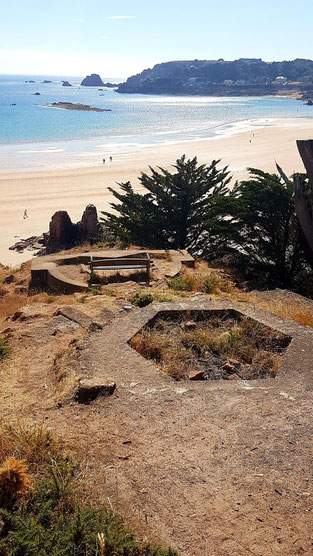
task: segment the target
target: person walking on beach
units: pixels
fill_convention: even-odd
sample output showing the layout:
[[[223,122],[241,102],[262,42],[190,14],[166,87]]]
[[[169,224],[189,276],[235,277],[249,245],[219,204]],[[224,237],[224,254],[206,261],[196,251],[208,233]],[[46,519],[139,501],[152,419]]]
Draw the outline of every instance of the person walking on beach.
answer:
[[[110,157],[110,161],[111,163],[113,159],[111,155]]]
[[[105,164],[105,158],[103,158],[103,164]]]
[[[27,209],[24,210],[23,219],[27,219],[28,218]]]

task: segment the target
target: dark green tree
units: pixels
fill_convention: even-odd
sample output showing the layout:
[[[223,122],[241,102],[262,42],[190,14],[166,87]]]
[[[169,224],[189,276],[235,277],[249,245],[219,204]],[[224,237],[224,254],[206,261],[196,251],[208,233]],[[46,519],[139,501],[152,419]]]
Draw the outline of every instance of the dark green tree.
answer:
[[[255,285],[266,287],[276,287],[301,289],[301,285],[313,276],[305,252],[305,240],[295,212],[292,182],[283,183],[278,175],[266,173],[255,169],[250,169],[250,179],[236,184],[233,190],[233,195],[218,200],[215,206],[216,215],[207,222],[207,234],[220,236],[220,242],[223,246],[225,252],[232,253],[242,273]],[[302,175],[297,177],[302,180],[304,186],[307,190],[307,178]],[[203,253],[208,258],[210,251],[203,247]]]
[[[142,173],[139,180],[147,192],[142,194],[135,193],[130,182],[119,184],[121,191],[117,191],[111,188],[108,189],[120,203],[110,203],[114,213],[104,212],[102,220],[107,235],[114,241],[119,240],[126,243],[132,243],[146,247],[182,249],[187,248],[195,250],[200,236],[205,230],[205,224],[214,208],[215,199],[230,193],[228,186],[231,178],[226,167],[222,169],[217,168],[219,161],[213,161],[209,166],[199,165],[196,157],[189,161],[183,155],[174,166],[175,171],[171,172],[162,168],[154,169],[150,167],[151,174]]]

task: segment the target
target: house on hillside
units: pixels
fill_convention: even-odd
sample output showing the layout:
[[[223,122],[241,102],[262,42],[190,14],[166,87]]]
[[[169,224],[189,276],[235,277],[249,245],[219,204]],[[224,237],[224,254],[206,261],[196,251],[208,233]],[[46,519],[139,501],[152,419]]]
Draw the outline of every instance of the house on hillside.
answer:
[[[287,82],[287,78],[283,76],[277,76],[275,80],[275,84],[280,85],[285,85]]]

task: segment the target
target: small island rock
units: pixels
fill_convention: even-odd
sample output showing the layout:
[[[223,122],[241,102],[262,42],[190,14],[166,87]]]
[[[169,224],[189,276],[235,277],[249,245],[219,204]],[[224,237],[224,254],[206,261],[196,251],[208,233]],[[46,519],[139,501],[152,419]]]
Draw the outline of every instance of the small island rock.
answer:
[[[67,81],[63,81],[62,84],[63,87],[72,87],[72,85]]]
[[[93,107],[79,103],[63,102],[53,102],[55,103],[48,104],[45,106],[66,110],[73,110],[84,111],[103,112],[108,112],[112,109],[108,109]]]
[[[104,84],[101,78],[98,74],[92,74],[88,76],[87,76],[82,80],[81,85],[84,86],[95,86],[100,87],[98,86],[103,86]]]

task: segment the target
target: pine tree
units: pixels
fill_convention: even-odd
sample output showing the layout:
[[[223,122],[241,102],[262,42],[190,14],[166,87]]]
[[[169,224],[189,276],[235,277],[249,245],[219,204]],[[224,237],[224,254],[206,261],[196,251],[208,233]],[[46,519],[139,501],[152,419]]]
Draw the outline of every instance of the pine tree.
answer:
[[[209,166],[198,164],[196,157],[187,161],[185,155],[176,161],[174,173],[160,167],[156,170],[150,167],[151,174],[142,173],[139,179],[140,183],[148,192],[143,194],[135,193],[130,182],[119,184],[121,192],[108,188],[119,203],[110,203],[115,213],[102,212],[104,216],[102,220],[107,233],[114,240],[120,240],[126,243],[132,243],[146,247],[182,249],[186,248],[195,249],[199,238],[205,229],[205,224],[209,217],[216,198],[229,193],[228,185],[231,179],[226,167],[220,170],[216,167],[220,161],[213,160]]]

